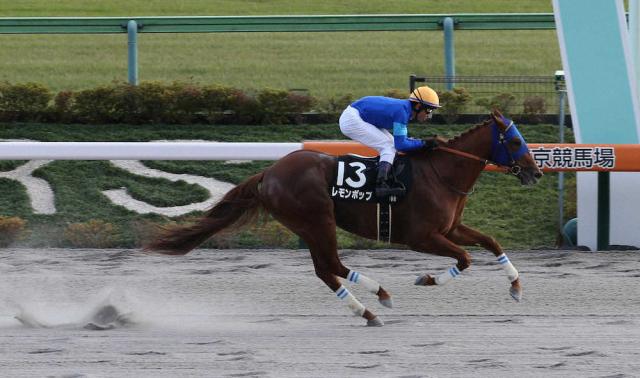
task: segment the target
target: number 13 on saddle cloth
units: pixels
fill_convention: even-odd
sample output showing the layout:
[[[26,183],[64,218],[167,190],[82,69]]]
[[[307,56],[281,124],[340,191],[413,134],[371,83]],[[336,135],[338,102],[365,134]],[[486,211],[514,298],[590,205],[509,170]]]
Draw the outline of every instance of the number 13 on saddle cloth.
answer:
[[[379,158],[369,158],[356,155],[345,155],[337,157],[336,177],[331,181],[328,189],[330,196],[333,200],[342,201],[369,202],[377,203],[382,202],[396,202],[402,199],[400,198],[381,199],[375,196],[376,176],[376,169]],[[397,183],[404,186],[405,190],[405,196],[409,191],[412,183],[411,170],[411,164],[409,158],[403,155],[398,155],[395,160],[393,172],[396,176]]]

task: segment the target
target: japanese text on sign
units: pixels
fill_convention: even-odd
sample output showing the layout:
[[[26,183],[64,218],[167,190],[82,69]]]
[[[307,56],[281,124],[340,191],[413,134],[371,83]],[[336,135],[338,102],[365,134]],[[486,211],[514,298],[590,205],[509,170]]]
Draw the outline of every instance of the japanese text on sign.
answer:
[[[559,147],[549,148],[539,147],[530,150],[535,163],[541,168],[546,168],[556,169],[565,168],[595,168],[614,169],[616,158],[614,148],[610,147]]]

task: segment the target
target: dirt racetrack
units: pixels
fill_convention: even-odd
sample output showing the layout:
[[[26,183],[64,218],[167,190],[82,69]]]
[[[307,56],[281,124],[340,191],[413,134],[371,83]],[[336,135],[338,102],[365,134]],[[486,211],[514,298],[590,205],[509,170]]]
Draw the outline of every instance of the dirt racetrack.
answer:
[[[2,376],[109,377],[133,376],[138,377],[343,377],[540,376],[619,377],[640,375],[640,252],[506,251],[523,278],[524,300],[516,304],[508,294],[508,280],[489,252],[473,252],[474,264],[462,276],[444,287],[414,287],[414,277],[424,273],[440,273],[453,264],[453,260],[407,251],[340,251],[344,264],[377,280],[393,295],[394,309],[383,308],[361,287],[344,285],[387,323],[383,328],[366,327],[363,319],[356,318],[315,275],[307,250],[200,250],[183,257],[152,256],[130,250],[46,250],[0,249],[0,371]],[[133,321],[100,329],[87,327],[87,315],[108,302]]]

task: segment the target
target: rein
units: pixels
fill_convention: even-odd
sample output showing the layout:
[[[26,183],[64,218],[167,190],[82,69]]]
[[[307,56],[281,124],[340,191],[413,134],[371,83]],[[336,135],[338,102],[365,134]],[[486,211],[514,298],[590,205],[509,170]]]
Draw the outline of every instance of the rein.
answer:
[[[448,147],[443,146],[439,146],[433,149],[436,150],[440,150],[456,155],[483,163],[485,165],[490,164],[494,165],[498,167],[504,168],[506,174],[509,170],[509,168],[496,163],[488,159],[484,159],[475,155]]]
[[[491,162],[487,159],[483,159],[475,155],[462,151],[447,147],[441,146],[439,146],[434,149],[436,150],[440,150],[448,152],[452,154],[467,158],[481,162],[486,165],[487,164]]]
[[[455,155],[478,161],[484,164],[484,165],[491,164],[504,169],[504,172],[519,176],[521,168],[516,162],[513,155],[505,145],[506,139],[505,137],[507,133],[514,125],[513,121],[511,121],[507,128],[503,131],[498,131],[499,134],[497,144],[502,145],[510,160],[510,164],[508,165],[502,164],[495,161],[496,160],[484,159],[472,154],[466,152],[443,146],[438,146],[433,150],[442,150]]]

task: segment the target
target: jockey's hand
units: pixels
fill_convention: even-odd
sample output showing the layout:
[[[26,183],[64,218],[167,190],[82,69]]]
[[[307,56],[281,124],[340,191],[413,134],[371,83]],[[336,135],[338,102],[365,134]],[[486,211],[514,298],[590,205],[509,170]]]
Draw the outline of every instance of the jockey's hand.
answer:
[[[433,136],[435,137],[431,137],[423,139],[424,145],[423,149],[428,152],[430,152],[435,148],[439,146],[439,141],[437,136]]]

